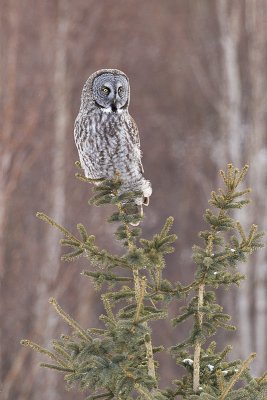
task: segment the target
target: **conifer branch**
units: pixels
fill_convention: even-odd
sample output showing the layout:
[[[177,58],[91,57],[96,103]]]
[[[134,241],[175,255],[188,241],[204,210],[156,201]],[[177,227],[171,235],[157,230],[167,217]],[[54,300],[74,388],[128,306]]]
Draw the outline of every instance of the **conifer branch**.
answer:
[[[246,243],[246,239],[247,241],[245,233],[241,224],[238,220],[236,223],[236,224],[238,231],[242,239],[242,241],[241,246]]]
[[[64,234],[64,236],[71,240],[75,242],[79,242],[75,236],[71,234],[71,232],[57,223],[51,218],[45,214],[41,212],[37,212],[36,215],[38,218],[51,225],[55,227]]]
[[[40,366],[46,368],[56,370],[60,372],[67,372],[71,373],[76,371],[75,370],[70,368],[63,367],[51,364],[45,363],[40,363]]]
[[[145,294],[146,286],[146,278],[144,277],[141,278],[143,279],[139,279],[139,277],[135,278],[138,279],[138,292],[136,296],[137,304],[135,316],[134,321],[135,324],[138,323],[140,315],[143,305],[144,298]],[[138,271],[137,272],[138,274]]]
[[[103,178],[95,179],[85,177],[83,174],[79,173],[75,173],[75,177],[78,179],[83,182],[90,183],[100,183],[104,181],[104,179]]]
[[[108,317],[111,322],[116,323],[116,320],[112,311],[112,309],[110,301],[107,296],[108,295],[103,295],[101,296],[104,307]]]
[[[136,302],[138,303],[140,296],[140,281],[139,276],[138,269],[134,268],[133,271],[134,282],[135,294]]]
[[[256,355],[255,353],[252,353],[243,363],[239,369],[233,376],[228,384],[225,388],[223,392],[219,398],[219,400],[225,400],[228,394],[232,388],[239,379],[244,372],[248,367],[251,362],[255,359]]]
[[[153,354],[153,349],[152,345],[151,336],[148,332],[145,336],[146,358],[147,356],[148,364],[148,375],[154,379],[155,381],[156,379],[155,365],[154,361]]]
[[[222,371],[220,370],[221,371],[217,371],[216,374],[217,381],[220,392],[221,392],[222,394],[225,389],[225,381]]]
[[[115,274],[108,272],[103,272],[83,271],[81,274],[81,275],[86,276],[90,278],[95,278],[96,280],[100,278],[102,278],[106,280],[106,281],[115,282],[132,282],[134,278],[122,276],[118,276]]]
[[[55,356],[55,354],[46,349],[39,345],[29,340],[28,340],[25,339],[20,341],[20,344],[26,347],[30,347],[31,348],[35,351],[46,355],[51,359],[56,362],[62,367],[64,368],[68,368],[68,365],[62,361],[62,360]]]
[[[198,392],[199,391],[200,381],[200,361],[201,347],[201,343],[198,339],[195,345],[194,355],[193,370],[193,388],[194,392]],[[203,312],[200,310],[203,308],[204,300],[204,293],[205,287],[204,283],[199,285],[198,294],[198,300],[197,325],[199,330],[201,330],[202,326],[203,318]]]
[[[64,358],[70,361],[71,361],[71,357],[67,351],[65,350],[63,346],[58,343],[59,342],[54,340],[53,343],[53,349]]]
[[[144,295],[145,295],[146,283],[146,279],[144,276],[141,280],[139,277],[138,271],[139,270],[135,269],[133,271],[135,287],[135,293],[137,305],[136,310],[134,321],[136,323],[138,322],[140,315],[141,309],[143,305]],[[148,375],[152,377],[154,379],[156,379],[155,366],[153,355],[153,348],[150,334],[146,334],[145,339],[146,355],[148,363]],[[147,323],[144,323],[145,326],[147,326]]]
[[[265,372],[260,378],[256,378],[257,383],[260,384],[266,382],[267,382],[267,372]]]
[[[145,389],[142,385],[138,384],[136,384],[135,387],[138,393],[142,395],[144,399],[150,400],[154,400],[154,396],[153,398],[149,391]]]
[[[114,398],[113,394],[111,392],[107,392],[105,393],[96,395],[92,395],[88,396],[85,400],[92,400],[103,399],[108,400]]]
[[[84,329],[74,320],[62,309],[54,298],[50,298],[49,301],[53,306],[59,315],[76,331],[87,341],[91,342],[93,340],[92,339]]]

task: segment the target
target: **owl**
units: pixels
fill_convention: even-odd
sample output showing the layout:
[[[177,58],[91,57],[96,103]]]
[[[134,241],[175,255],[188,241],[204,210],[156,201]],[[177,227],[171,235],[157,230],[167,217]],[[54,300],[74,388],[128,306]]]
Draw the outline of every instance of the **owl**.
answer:
[[[134,199],[142,214],[142,205],[148,205],[152,190],[150,182],[144,178],[144,171],[141,160],[140,140],[137,125],[130,115],[128,110],[130,98],[130,89],[128,77],[121,71],[114,69],[104,69],[96,72],[91,75],[86,82],[82,90],[80,110],[75,121],[74,132],[74,136],[79,155],[80,162],[86,177],[94,179],[109,178],[113,178],[116,173],[119,172],[122,183],[120,190],[122,193],[126,191],[140,191],[142,196]]]

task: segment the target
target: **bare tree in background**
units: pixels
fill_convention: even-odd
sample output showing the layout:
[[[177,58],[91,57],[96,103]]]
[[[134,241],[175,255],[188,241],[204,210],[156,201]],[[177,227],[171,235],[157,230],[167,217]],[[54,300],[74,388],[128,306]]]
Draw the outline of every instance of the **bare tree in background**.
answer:
[[[18,60],[20,31],[19,16],[20,11],[19,4],[14,0],[9,1],[6,9],[2,16],[3,21],[6,20],[7,26],[3,23],[0,36],[1,54],[1,60],[5,58],[5,62],[1,62],[0,69],[1,78],[0,93],[1,106],[2,110],[0,124],[1,137],[0,156],[0,277],[4,275],[5,263],[4,259],[5,253],[5,245],[4,241],[6,229],[8,210],[8,204],[20,178],[22,173],[26,173],[35,161],[41,149],[44,145],[45,140],[33,145],[33,137],[38,125],[39,117],[38,111],[43,102],[43,95],[38,98],[35,109],[29,111],[25,116],[18,135],[16,129],[15,121],[17,116],[17,109],[18,105],[17,92],[18,77],[19,73]]]
[[[245,6],[245,23],[248,40],[248,73],[250,84],[250,93],[247,150],[248,157],[251,168],[250,178],[254,191],[254,205],[253,214],[260,216],[259,224],[266,232],[267,228],[267,126],[267,87],[266,80],[267,54],[266,47],[267,45],[266,32],[267,5],[265,0],[253,1],[247,0]],[[255,337],[256,351],[258,355],[258,360],[256,366],[256,373],[260,373],[266,368],[267,352],[267,342],[265,333],[267,325],[267,250],[265,249],[256,256],[253,264],[250,267],[254,276],[254,299],[255,303],[253,309],[254,313],[254,322],[252,319],[253,336]]]
[[[56,23],[55,36],[56,34],[54,57],[55,62],[54,71],[53,96],[54,112],[54,125],[52,145],[52,156],[51,183],[49,187],[49,193],[51,204],[49,214],[54,216],[55,220],[60,224],[64,224],[65,218],[65,208],[67,145],[70,136],[68,131],[70,114],[69,103],[69,91],[67,73],[67,53],[69,17],[69,12],[68,1],[64,0],[58,0],[56,6]],[[54,335],[58,320],[57,316],[52,311],[47,301],[51,295],[51,289],[58,278],[60,267],[60,247],[58,243],[60,236],[56,230],[47,229],[44,251],[44,256],[40,266],[40,276],[37,288],[37,301],[35,305],[35,330],[39,336],[46,340]],[[45,379],[36,385],[35,394],[38,398],[47,398],[51,400],[58,400],[60,397],[56,389],[57,385],[57,377],[49,372],[44,374]],[[38,364],[36,364],[36,369],[39,369]]]
[[[244,159],[242,152],[242,143],[245,133],[245,126],[242,113],[242,88],[241,73],[239,61],[239,49],[241,37],[241,33],[242,17],[241,12],[242,10],[240,2],[230,5],[227,1],[217,0],[217,14],[220,32],[221,53],[222,65],[222,76],[220,89],[222,94],[219,100],[221,102],[219,118],[220,118],[222,136],[220,149],[224,155],[224,162],[231,162],[238,166],[240,166],[249,160]],[[242,289],[239,294],[238,302],[239,340],[239,348],[240,356],[244,357],[252,351],[252,330],[250,318],[251,290],[251,283],[250,279],[246,279],[242,284]],[[250,265],[244,264],[241,268],[243,273],[250,278]],[[243,224],[246,225],[248,221],[244,221],[247,215],[243,219]]]
[[[0,93],[1,116],[0,121],[1,142],[0,151],[0,280],[2,286],[2,280],[6,271],[6,244],[9,208],[15,191],[22,176],[28,172],[38,157],[42,149],[46,147],[47,141],[45,137],[37,142],[33,140],[39,122],[40,110],[43,105],[45,97],[45,93],[43,93],[36,99],[35,108],[30,109],[23,117],[20,121],[19,134],[18,129],[17,122],[19,102],[17,97],[19,78],[19,64],[18,59],[20,44],[20,33],[21,29],[20,20],[20,4],[14,0],[10,0],[2,9],[1,15],[0,42],[1,59],[0,68],[0,76],[1,80]],[[22,363],[18,363],[14,368],[10,369],[10,373],[6,376],[7,380],[7,393],[9,392],[10,384],[16,370],[15,375]],[[1,349],[0,347],[1,354],[3,349],[2,345],[3,341],[1,329],[0,335]],[[3,363],[0,363],[0,377],[3,376]],[[23,362],[25,354],[22,350],[20,360]],[[5,313],[1,306],[1,314]]]
[[[266,1],[251,1],[230,3],[220,0],[217,4],[218,19],[221,33],[222,59],[223,64],[225,96],[224,103],[226,107],[223,116],[223,135],[228,137],[226,153],[230,155],[229,161],[239,164],[247,162],[251,165],[249,177],[251,186],[255,189],[253,194],[255,205],[247,222],[243,214],[243,223],[249,223],[251,219],[261,216],[259,222],[262,229],[267,229],[266,186],[267,171],[266,166],[267,159],[266,138],[266,81],[264,74],[267,65],[266,61]],[[238,307],[240,356],[245,358],[249,352],[256,351],[258,355],[256,366],[256,373],[262,373],[266,367],[267,343],[264,333],[267,326],[267,304],[266,275],[267,257],[266,250],[262,250],[253,261],[246,265],[242,271],[250,278],[242,284],[242,290],[239,296]],[[247,41],[247,68],[240,63],[240,45],[242,34]],[[246,79],[249,83],[249,89],[246,85]],[[253,346],[253,337],[255,341],[255,346]],[[242,71],[245,76],[241,77]]]
[[[209,45],[201,47],[203,51],[201,55],[202,65],[198,58],[193,58],[192,66],[195,78],[203,94],[212,105],[218,116],[219,135],[214,136],[211,156],[220,169],[229,161],[240,167],[245,163],[250,163],[249,181],[254,190],[253,195],[255,204],[249,216],[242,215],[242,224],[247,225],[253,218],[258,221],[262,229],[267,230],[266,209],[267,147],[266,138],[266,81],[264,73],[267,67],[266,50],[266,30],[264,24],[266,20],[266,1],[233,1],[218,0],[213,3],[216,18],[218,22],[219,46],[213,48]],[[243,266],[241,271],[249,277],[242,284],[242,290],[239,294],[237,303],[239,356],[243,358],[253,351],[258,353],[256,373],[262,373],[266,367],[267,343],[264,333],[267,326],[267,309],[266,276],[267,255],[266,250],[262,250],[253,261]],[[210,9],[207,4],[200,9],[207,21],[210,16]],[[229,309],[234,305],[233,297],[228,295],[225,303]],[[209,65],[206,69],[205,63]]]

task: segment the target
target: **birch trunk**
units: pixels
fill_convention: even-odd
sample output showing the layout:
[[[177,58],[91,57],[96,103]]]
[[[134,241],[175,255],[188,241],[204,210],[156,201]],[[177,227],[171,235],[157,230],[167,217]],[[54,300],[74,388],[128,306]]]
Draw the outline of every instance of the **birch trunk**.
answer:
[[[224,95],[222,99],[224,106],[220,108],[226,110],[220,116],[222,122],[223,138],[225,145],[222,146],[225,160],[224,164],[231,162],[240,168],[245,161],[242,156],[242,141],[244,134],[244,124],[242,118],[242,87],[238,54],[238,48],[241,23],[241,12],[240,3],[232,4],[230,14],[228,11],[228,2],[224,0],[217,0],[217,13],[220,31],[222,55],[223,79],[223,83]],[[239,355],[243,358],[252,351],[252,328],[250,310],[252,285],[249,276],[250,266],[244,263],[241,267],[241,273],[249,277],[243,283],[238,295],[237,307],[239,331],[238,333],[239,337]],[[244,214],[241,219],[242,224],[247,225],[247,214]]]
[[[246,1],[246,25],[248,37],[248,46],[249,74],[251,91],[250,98],[250,124],[248,146],[247,152],[250,159],[251,171],[250,170],[251,184],[253,190],[254,206],[253,211],[254,217],[260,224],[261,229],[267,230],[267,208],[266,204],[267,192],[266,184],[267,178],[266,120],[266,47],[266,22],[267,12],[266,1]],[[254,309],[254,320],[252,325],[254,328],[254,333],[257,356],[257,362],[255,366],[256,374],[260,374],[266,369],[267,349],[266,335],[265,334],[267,326],[267,278],[266,274],[267,268],[267,255],[266,248],[257,253],[255,259],[255,268],[253,268],[254,282],[254,296],[255,300]]]
[[[4,176],[5,170],[3,166],[3,163],[0,163],[0,170],[1,168],[0,177],[0,284],[1,284],[3,277],[5,269],[5,236],[7,221],[7,205],[6,186]]]
[[[6,200],[2,191],[1,182],[0,184],[0,290],[1,292],[2,280],[2,276],[4,269],[4,259],[5,255],[4,248],[4,235],[6,223]],[[4,364],[0,363],[0,381],[3,381],[3,365]],[[0,329],[0,343],[3,343],[2,332]],[[0,346],[0,354],[3,359],[2,354],[3,356],[2,350],[2,346]],[[4,312],[4,311],[1,306],[0,313],[2,316]]]
[[[222,123],[223,135],[224,142],[226,138],[227,145],[225,149],[225,154],[228,162],[232,160],[239,168],[242,162],[241,155],[241,149],[242,119],[241,100],[242,102],[240,69],[238,59],[238,47],[240,20],[240,8],[238,4],[232,7],[232,15],[227,14],[227,2],[224,0],[217,0],[217,12],[220,32],[222,55],[223,78],[222,85],[224,89],[223,92],[223,107],[219,108],[224,112],[220,115]]]
[[[18,36],[18,14],[14,2],[10,0],[6,13],[8,22],[9,34],[6,46],[7,46],[7,55],[5,58],[5,62],[0,62],[0,78],[1,82],[0,87],[0,103],[2,111],[0,125],[1,135],[0,158],[0,292],[5,269],[5,237],[7,224],[8,202],[8,181],[13,178],[9,175],[9,171],[12,159],[10,150],[8,146],[12,132],[13,122],[13,117],[15,110],[15,97],[17,58]],[[5,37],[4,32],[0,29],[0,55],[4,57],[4,45]],[[2,381],[3,375],[3,366],[0,362],[0,381]],[[4,311],[0,305],[0,315],[4,316]],[[3,343],[2,339],[1,330],[0,331],[0,343]],[[0,347],[0,356],[2,356],[2,347]]]
[[[65,213],[66,159],[67,147],[67,132],[69,119],[68,100],[67,69],[67,44],[68,22],[67,16],[68,2],[64,0],[58,0],[56,36],[54,84],[53,88],[54,96],[55,119],[54,138],[52,153],[53,158],[52,165],[52,179],[49,188],[52,204],[49,214],[60,224],[64,225]],[[51,287],[58,277],[60,266],[60,251],[59,240],[60,236],[56,230],[48,228],[44,252],[45,256],[42,264],[37,296],[38,300],[35,308],[37,319],[36,329],[42,334],[45,339],[53,337],[58,322],[58,318],[53,312],[48,305],[48,300],[51,295]],[[35,392],[36,397],[40,399],[59,400],[56,388],[58,376],[50,371],[46,373],[45,385],[38,385]]]
[[[17,58],[18,38],[18,13],[14,1],[10,1],[7,10],[8,27],[10,31],[7,40],[7,55],[4,62],[0,62],[0,77],[1,79],[0,90],[2,110],[0,123],[1,129],[0,163],[0,219],[0,280],[3,276],[4,272],[4,237],[7,218],[7,210],[8,190],[7,186],[12,178],[9,174],[10,167],[12,162],[12,156],[10,146],[9,146],[12,135],[13,122],[15,111],[15,103]],[[4,32],[1,32],[0,39],[1,55],[4,56],[4,52],[3,48],[5,39]]]

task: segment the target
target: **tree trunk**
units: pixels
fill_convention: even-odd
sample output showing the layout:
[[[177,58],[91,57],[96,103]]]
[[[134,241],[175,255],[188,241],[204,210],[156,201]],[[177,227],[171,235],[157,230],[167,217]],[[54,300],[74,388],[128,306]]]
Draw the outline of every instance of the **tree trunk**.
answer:
[[[241,13],[240,3],[232,4],[231,13],[227,12],[228,1],[223,0],[217,0],[217,13],[220,31],[222,54],[223,77],[222,86],[224,95],[222,99],[224,107],[220,108],[225,111],[220,115],[222,126],[222,139],[225,144],[222,147],[224,153],[225,163],[231,162],[239,168],[246,161],[242,159],[242,140],[244,133],[244,124],[242,120],[242,86],[240,72],[240,67],[238,57],[238,45],[241,23]],[[241,273],[246,275],[247,279],[242,284],[242,290],[239,290],[237,306],[239,331],[239,342],[238,340],[240,358],[246,357],[252,350],[252,328],[250,310],[252,286],[249,276],[250,267],[247,262],[240,267]],[[240,222],[245,225],[247,224],[247,214],[242,217]]]
[[[248,47],[249,73],[251,93],[250,96],[250,125],[247,151],[250,161],[251,169],[250,173],[251,187],[253,187],[253,198],[254,202],[253,213],[256,219],[260,224],[260,228],[266,231],[267,227],[267,208],[266,204],[267,192],[266,186],[267,176],[266,124],[266,67],[266,22],[267,12],[266,1],[246,1],[246,25],[248,37]],[[255,265],[253,269],[254,285],[254,320],[252,324],[254,328],[254,335],[256,344],[257,360],[255,364],[255,372],[259,374],[263,373],[266,368],[267,348],[266,337],[264,333],[267,327],[267,277],[266,271],[267,259],[266,248],[257,253],[254,261]]]
[[[53,89],[54,95],[55,120],[54,141],[52,151],[52,179],[49,188],[52,205],[49,214],[60,224],[64,224],[65,212],[66,160],[66,154],[67,132],[69,119],[68,100],[67,69],[67,59],[68,6],[68,2],[64,0],[58,0],[56,37],[54,85]],[[60,250],[59,242],[60,234],[54,229],[48,228],[44,252],[45,256],[41,267],[40,282],[37,295],[38,299],[36,306],[36,314],[37,318],[36,329],[45,339],[55,336],[54,332],[58,323],[58,317],[48,305],[48,300],[51,295],[51,287],[58,277],[60,266]],[[58,376],[51,371],[47,371],[45,381],[35,389],[35,394],[38,399],[58,400],[57,387],[57,382]]]

